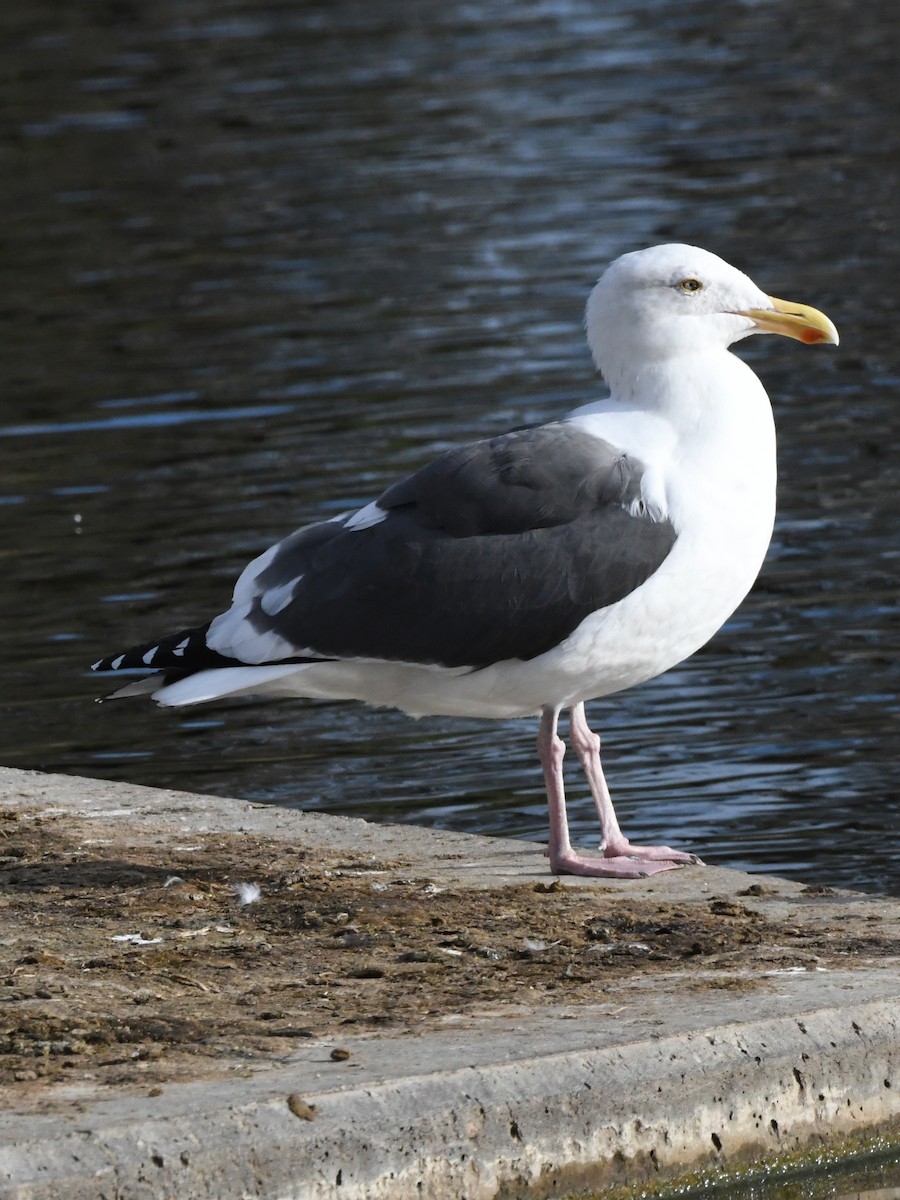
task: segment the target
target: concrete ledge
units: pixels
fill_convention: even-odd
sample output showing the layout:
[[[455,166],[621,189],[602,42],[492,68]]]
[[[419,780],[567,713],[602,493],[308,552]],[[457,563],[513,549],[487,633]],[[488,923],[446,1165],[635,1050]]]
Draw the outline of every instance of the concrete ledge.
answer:
[[[880,928],[879,950],[819,967],[764,971],[747,962],[716,969],[715,987],[692,989],[681,972],[623,980],[594,1003],[495,1006],[444,1019],[438,1028],[339,1037],[347,1061],[332,1060],[334,1038],[314,1040],[278,1060],[231,1062],[214,1078],[172,1082],[149,1092],[136,1083],[104,1088],[87,1082],[8,1090],[0,1120],[0,1196],[5,1200],[121,1200],[256,1197],[304,1200],[545,1197],[671,1178],[688,1171],[777,1155],[865,1129],[900,1130],[900,972],[891,945],[900,945],[900,904],[879,896],[811,896],[795,883],[766,879],[756,903],[791,936],[800,922],[861,919]],[[548,878],[539,846],[384,826],[182,794],[0,769],[0,801],[11,810],[64,813],[94,834],[98,823],[137,844],[189,829],[245,831],[298,844],[407,856],[422,874],[462,889]],[[711,896],[746,895],[754,880],[742,873],[692,869],[634,883],[569,881],[621,906],[649,895],[708,906]],[[728,984],[754,970],[760,979],[751,991]]]
[[[896,1002],[873,1001],[842,1012],[831,1010],[731,1026],[603,1050],[551,1051],[512,1062],[406,1075],[361,1087],[330,1089],[299,1066],[268,1075],[262,1097],[232,1085],[211,1096],[186,1086],[161,1105],[121,1102],[70,1121],[42,1121],[2,1154],[3,1197],[40,1198],[234,1197],[372,1198],[559,1196],[568,1191],[643,1181],[700,1164],[783,1153],[807,1142],[889,1122],[897,1113],[896,1091],[885,1086],[885,1069],[898,1079],[898,1010]],[[311,1121],[296,1101],[298,1086]]]

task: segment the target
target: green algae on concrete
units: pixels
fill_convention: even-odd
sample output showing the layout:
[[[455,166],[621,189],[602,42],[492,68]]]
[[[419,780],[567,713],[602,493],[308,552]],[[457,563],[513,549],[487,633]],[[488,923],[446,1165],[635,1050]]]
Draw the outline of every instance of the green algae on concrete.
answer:
[[[871,1130],[808,1145],[801,1150],[773,1155],[756,1161],[751,1157],[721,1166],[670,1176],[655,1183],[617,1186],[594,1193],[568,1193],[557,1200],[827,1200],[852,1195],[853,1200],[869,1195],[878,1200],[893,1200],[894,1190],[900,1198],[900,1121],[891,1121],[880,1131]]]

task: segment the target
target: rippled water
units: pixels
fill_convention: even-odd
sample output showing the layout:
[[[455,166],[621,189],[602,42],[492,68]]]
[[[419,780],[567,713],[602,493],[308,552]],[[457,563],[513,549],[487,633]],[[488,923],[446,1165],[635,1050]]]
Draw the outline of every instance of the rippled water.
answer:
[[[652,684],[594,706],[624,827],[634,835],[688,845],[710,861],[873,890],[898,890],[898,424],[898,26],[894,4],[764,0],[713,7],[706,0],[411,3],[96,0],[76,7],[36,0],[0,11],[0,53],[7,106],[2,119],[3,344],[0,389],[0,527],[3,684],[0,759],[8,764],[121,779],[475,831],[545,837],[544,801],[530,723],[422,722],[351,706],[238,703],[172,714],[139,703],[97,707],[85,666],[101,654],[218,612],[245,560],[298,523],[360,503],[447,444],[561,414],[598,393],[580,328],[582,303],[600,268],[620,251],[663,240],[698,241],[749,271],[766,290],[824,307],[844,336],[837,353],[761,338],[744,350],[774,396],[781,443],[780,523],[760,585],[727,628],[696,659]],[[572,827],[579,838],[594,836],[592,809],[573,774]]]

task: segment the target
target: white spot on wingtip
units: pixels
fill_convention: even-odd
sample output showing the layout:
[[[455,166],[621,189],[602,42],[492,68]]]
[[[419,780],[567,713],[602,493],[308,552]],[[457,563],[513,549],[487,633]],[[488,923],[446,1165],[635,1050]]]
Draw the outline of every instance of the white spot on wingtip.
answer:
[[[110,662],[110,669],[115,670],[119,669],[126,655],[122,654]]]
[[[173,656],[183,656],[186,648],[189,642],[189,637],[185,637],[172,651]]]
[[[147,651],[142,657],[142,662],[146,665],[151,665],[153,659],[158,651],[159,647],[155,646]]]

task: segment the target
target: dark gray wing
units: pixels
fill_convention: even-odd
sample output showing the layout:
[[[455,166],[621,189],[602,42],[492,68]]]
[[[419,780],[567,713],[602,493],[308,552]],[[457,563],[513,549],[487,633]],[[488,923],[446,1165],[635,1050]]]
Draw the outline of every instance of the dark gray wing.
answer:
[[[357,514],[297,531],[248,568],[235,591],[235,608],[212,623],[209,644],[216,652],[248,663],[357,657],[478,668],[508,658],[531,659],[563,641],[586,616],[625,597],[652,575],[672,549],[676,535],[671,524],[637,513],[643,464],[616,448],[568,424],[555,424],[505,435],[447,452],[421,470],[391,486],[368,512],[369,524]]]

